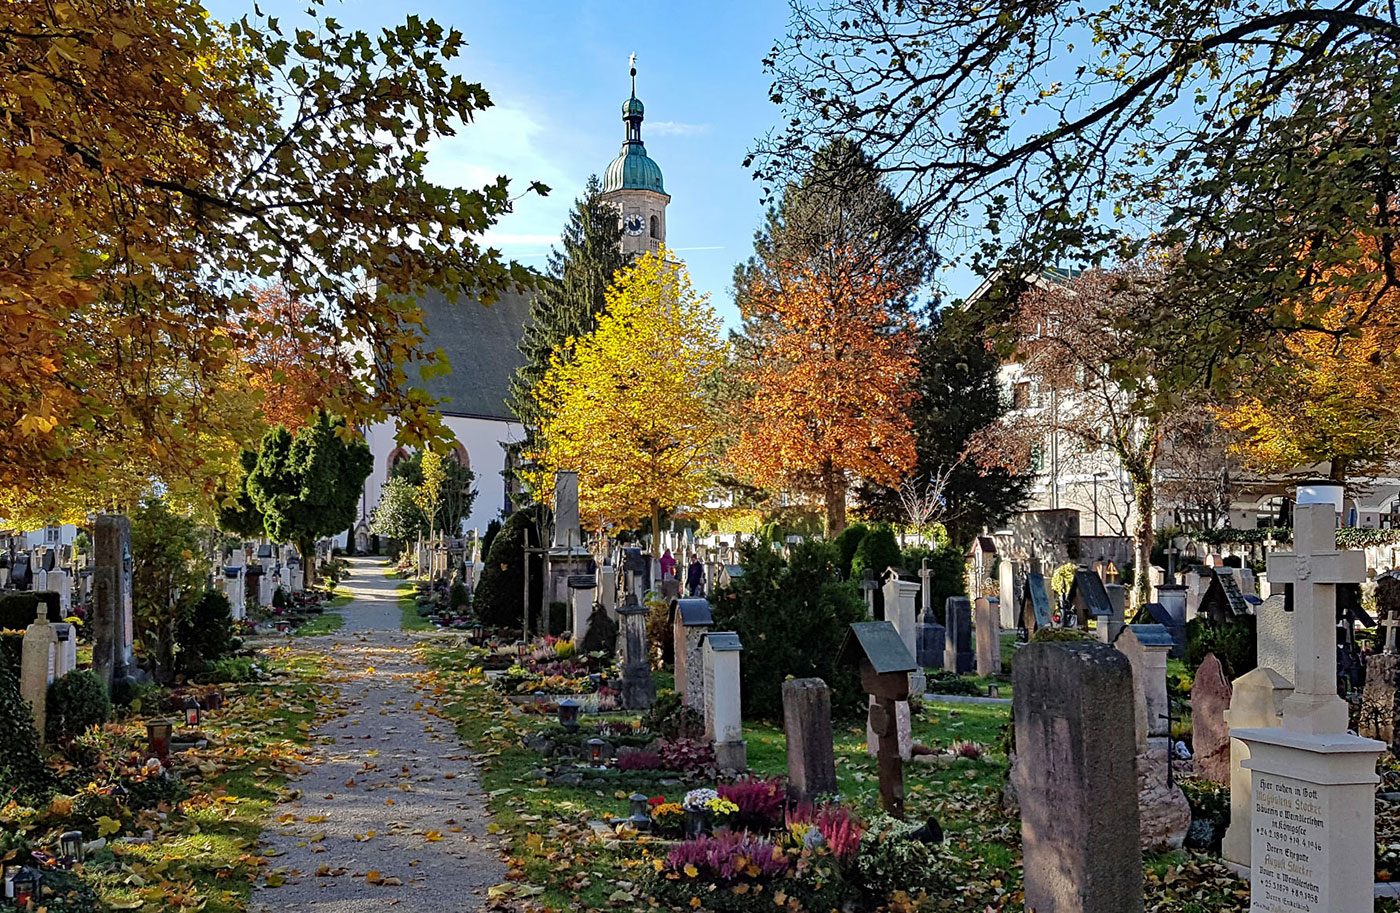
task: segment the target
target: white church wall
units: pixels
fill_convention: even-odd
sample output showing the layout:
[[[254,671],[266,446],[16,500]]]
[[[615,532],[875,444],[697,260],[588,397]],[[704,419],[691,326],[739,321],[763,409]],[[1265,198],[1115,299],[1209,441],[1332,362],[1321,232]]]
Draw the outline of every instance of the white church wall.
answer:
[[[478,494],[471,514],[464,523],[464,529],[484,531],[489,521],[499,518],[507,505],[506,480],[502,473],[506,467],[506,446],[523,440],[523,428],[517,423],[499,420],[446,415],[443,422],[466,451],[470,466],[475,475],[474,487]],[[367,517],[378,502],[382,488],[388,476],[390,459],[399,446],[395,439],[395,425],[391,422],[381,422],[370,427],[365,434],[374,459],[374,467],[366,482],[362,505],[363,515]]]

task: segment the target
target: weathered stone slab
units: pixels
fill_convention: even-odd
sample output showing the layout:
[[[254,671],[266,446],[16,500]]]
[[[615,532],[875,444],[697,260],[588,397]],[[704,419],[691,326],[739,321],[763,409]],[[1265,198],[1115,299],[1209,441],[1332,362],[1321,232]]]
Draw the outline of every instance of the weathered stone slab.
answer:
[[[1019,650],[1014,667],[1014,720],[1017,755],[1011,778],[1021,807],[1025,908],[1040,913],[1142,913],[1144,907],[1135,761],[1132,671],[1127,657],[1107,645],[1089,642],[1032,643]]]
[[[1000,614],[999,607],[985,597],[981,597],[976,600],[975,607],[976,637],[976,668],[978,676],[991,676],[1001,672]]]
[[[834,741],[831,717],[830,689],[820,677],[785,680],[782,687],[788,766],[788,797],[795,802],[810,802],[819,796],[836,793],[837,789],[834,755]]]
[[[975,667],[975,657],[972,647],[972,605],[967,597],[956,596],[947,598],[945,614],[947,632],[943,668],[951,670],[959,674],[971,674]]]
[[[1229,726],[1226,720],[1232,693],[1231,686],[1218,659],[1213,653],[1207,655],[1196,673],[1190,696],[1192,716],[1193,768],[1195,777],[1223,785],[1230,781],[1230,749]]]

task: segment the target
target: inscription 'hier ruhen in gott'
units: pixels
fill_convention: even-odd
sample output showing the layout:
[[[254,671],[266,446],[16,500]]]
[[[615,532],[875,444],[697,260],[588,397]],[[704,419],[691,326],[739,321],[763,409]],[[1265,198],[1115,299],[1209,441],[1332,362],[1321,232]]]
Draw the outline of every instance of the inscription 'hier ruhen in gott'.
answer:
[[[1318,873],[1326,871],[1326,813],[1317,788],[1296,780],[1260,775],[1254,788],[1255,874],[1252,913],[1314,913],[1326,909]]]

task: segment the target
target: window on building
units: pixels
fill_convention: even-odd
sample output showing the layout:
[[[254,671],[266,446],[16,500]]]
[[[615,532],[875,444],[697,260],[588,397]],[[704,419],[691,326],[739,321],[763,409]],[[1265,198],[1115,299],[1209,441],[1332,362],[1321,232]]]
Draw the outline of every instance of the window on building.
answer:
[[[660,221],[658,215],[653,214],[650,218],[650,238],[659,240],[661,236],[660,231]]]
[[[1022,381],[1014,384],[1012,390],[1012,406],[1016,409],[1025,409],[1030,407],[1031,389],[1029,381]]]

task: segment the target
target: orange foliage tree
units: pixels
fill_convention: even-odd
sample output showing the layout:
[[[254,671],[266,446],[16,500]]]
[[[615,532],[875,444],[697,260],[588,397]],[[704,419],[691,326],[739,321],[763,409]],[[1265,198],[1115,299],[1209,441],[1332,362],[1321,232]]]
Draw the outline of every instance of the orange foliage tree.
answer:
[[[347,360],[335,344],[333,331],[318,325],[327,317],[304,300],[290,293],[285,284],[278,282],[256,288],[251,294],[258,307],[258,331],[245,336],[245,358],[249,371],[249,383],[261,396],[260,409],[268,427],[282,425],[293,432],[307,423],[318,408],[324,408],[336,392],[347,383],[349,375]]]
[[[825,504],[827,535],[837,535],[845,528],[847,494],[853,482],[860,479],[895,486],[917,458],[908,410],[916,397],[911,388],[917,373],[912,327],[893,307],[907,292],[901,285],[847,249],[833,249],[799,263],[786,263],[750,274],[743,298],[747,361],[743,374],[751,392],[739,403],[740,434],[727,453],[734,471],[762,486],[818,499]]]

